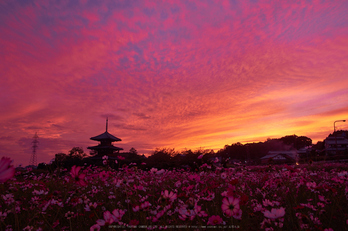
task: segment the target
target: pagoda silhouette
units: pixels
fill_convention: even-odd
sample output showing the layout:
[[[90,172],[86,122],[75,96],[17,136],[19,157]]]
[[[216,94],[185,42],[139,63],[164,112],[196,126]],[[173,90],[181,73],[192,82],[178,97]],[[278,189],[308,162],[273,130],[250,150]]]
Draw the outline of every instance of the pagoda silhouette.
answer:
[[[93,150],[98,154],[95,156],[111,156],[115,153],[119,153],[120,150],[123,150],[123,148],[117,147],[112,144],[112,142],[122,141],[121,139],[116,137],[108,132],[108,117],[106,120],[106,130],[105,132],[101,134],[90,138],[92,140],[93,140],[101,142],[96,146],[92,146],[86,148]]]

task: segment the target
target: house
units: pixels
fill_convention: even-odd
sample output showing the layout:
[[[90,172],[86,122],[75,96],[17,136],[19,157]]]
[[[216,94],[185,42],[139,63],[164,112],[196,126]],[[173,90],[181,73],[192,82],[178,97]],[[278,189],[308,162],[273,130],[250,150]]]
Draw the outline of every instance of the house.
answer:
[[[347,154],[348,152],[348,131],[344,130],[339,130],[341,131],[336,131],[332,134],[329,135],[324,141],[326,154],[327,156],[340,155]]]
[[[269,151],[267,155],[260,158],[262,164],[275,163],[279,164],[290,163],[296,163],[298,160],[299,159],[298,154],[296,150],[292,150],[290,151]]]
[[[304,159],[309,157],[312,150],[312,146],[307,146],[302,148],[301,148],[297,150],[299,158],[302,159]]]

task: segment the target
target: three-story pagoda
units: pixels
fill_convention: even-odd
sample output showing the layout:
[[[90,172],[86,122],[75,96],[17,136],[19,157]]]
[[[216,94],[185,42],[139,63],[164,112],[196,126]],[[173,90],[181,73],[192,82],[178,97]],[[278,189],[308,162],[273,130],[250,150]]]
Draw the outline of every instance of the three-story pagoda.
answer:
[[[97,156],[104,156],[104,155],[108,156],[112,156],[112,154],[117,153],[119,153],[120,150],[124,150],[123,149],[119,147],[113,146],[112,142],[122,141],[121,139],[114,136],[108,132],[108,118],[106,121],[106,130],[105,132],[101,134],[90,138],[92,140],[99,141],[100,143],[96,146],[91,146],[86,148],[96,151],[94,152],[97,152]]]

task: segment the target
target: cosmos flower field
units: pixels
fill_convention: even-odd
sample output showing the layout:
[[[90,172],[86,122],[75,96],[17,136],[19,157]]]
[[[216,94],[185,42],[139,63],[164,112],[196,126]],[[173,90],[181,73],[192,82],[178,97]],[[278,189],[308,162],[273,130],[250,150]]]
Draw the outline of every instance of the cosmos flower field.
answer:
[[[200,230],[204,229],[231,230],[348,230],[348,165],[338,164],[320,164],[293,166],[282,165],[274,166],[241,166],[234,168],[217,168],[213,170],[205,167],[195,172],[183,170],[164,170],[152,169],[148,171],[140,170],[134,165],[117,170],[106,167],[74,167],[70,169],[58,169],[53,172],[42,172],[29,170],[17,171],[13,177],[0,184],[0,230],[157,230],[161,229]]]

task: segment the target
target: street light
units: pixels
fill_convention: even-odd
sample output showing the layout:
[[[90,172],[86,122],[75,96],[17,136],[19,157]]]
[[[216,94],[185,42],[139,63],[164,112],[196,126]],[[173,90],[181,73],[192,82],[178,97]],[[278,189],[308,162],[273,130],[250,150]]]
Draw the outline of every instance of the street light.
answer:
[[[346,120],[336,120],[334,123],[334,133],[336,131],[335,128],[335,123],[338,122],[346,122]]]
[[[346,120],[336,120],[334,123],[334,132],[335,136],[336,150],[336,154],[337,156],[338,152],[337,137],[335,127],[335,123],[338,122],[346,122]]]

